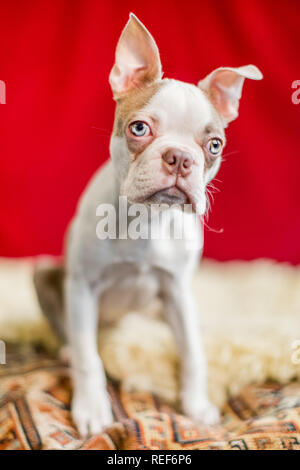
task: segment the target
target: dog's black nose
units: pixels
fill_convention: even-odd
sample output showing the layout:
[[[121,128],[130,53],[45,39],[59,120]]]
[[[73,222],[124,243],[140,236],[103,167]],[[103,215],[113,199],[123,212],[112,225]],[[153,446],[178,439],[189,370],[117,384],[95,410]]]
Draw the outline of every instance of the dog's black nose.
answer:
[[[167,150],[162,156],[163,161],[167,170],[171,173],[180,173],[181,176],[187,176],[191,172],[191,168],[193,163],[193,157],[187,152],[179,149],[173,148]]]

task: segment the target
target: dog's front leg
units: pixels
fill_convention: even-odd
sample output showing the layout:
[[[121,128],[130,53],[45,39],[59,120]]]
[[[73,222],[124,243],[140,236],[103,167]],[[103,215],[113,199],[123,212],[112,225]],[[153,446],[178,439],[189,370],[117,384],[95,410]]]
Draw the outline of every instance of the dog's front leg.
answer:
[[[75,423],[81,436],[85,436],[98,433],[106,426],[110,424],[113,420],[110,403],[106,387],[106,380],[102,362],[98,354],[97,341],[98,331],[98,298],[85,281],[81,279],[74,279],[69,276],[66,280],[65,290],[66,296],[67,327],[71,356],[71,360],[73,384],[72,417]]]
[[[181,361],[181,400],[183,412],[194,420],[200,423],[211,424],[216,424],[219,420],[219,414],[217,409],[209,400],[207,395],[206,362],[200,333],[198,312],[194,302],[190,286],[190,278],[187,282],[167,276],[165,277],[163,285],[163,294],[165,305],[165,311],[167,319],[173,331],[179,352]]]

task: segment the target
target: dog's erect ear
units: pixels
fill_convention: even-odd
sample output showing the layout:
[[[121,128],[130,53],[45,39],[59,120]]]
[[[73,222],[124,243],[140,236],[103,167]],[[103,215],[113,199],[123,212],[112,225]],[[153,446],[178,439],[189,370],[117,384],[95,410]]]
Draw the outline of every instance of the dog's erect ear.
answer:
[[[208,93],[209,97],[217,110],[224,120],[226,125],[238,116],[239,99],[240,99],[245,78],[256,80],[259,80],[263,78],[262,74],[256,66],[252,65],[237,67],[239,68],[222,67],[215,70],[198,83],[198,87]]]
[[[134,87],[140,88],[157,80],[161,79],[162,75],[161,63],[157,46],[153,38],[141,22],[131,13],[128,21],[121,35],[116,50],[115,63],[110,73],[109,80],[115,100],[119,98],[130,89]]]

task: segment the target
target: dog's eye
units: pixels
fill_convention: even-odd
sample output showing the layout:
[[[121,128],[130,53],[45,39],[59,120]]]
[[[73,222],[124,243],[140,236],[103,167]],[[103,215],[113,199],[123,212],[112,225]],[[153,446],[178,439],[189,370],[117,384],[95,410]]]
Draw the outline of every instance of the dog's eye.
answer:
[[[210,153],[214,156],[218,155],[221,152],[222,148],[222,142],[221,140],[217,138],[212,138],[208,143],[208,149]]]
[[[130,131],[134,136],[139,137],[148,136],[150,133],[150,128],[145,122],[141,121],[136,121],[129,126]]]

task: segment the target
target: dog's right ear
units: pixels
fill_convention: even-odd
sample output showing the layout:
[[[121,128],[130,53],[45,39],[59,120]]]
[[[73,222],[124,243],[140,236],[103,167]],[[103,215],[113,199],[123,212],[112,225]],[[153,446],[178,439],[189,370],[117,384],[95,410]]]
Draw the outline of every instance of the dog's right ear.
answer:
[[[224,121],[225,126],[226,125],[238,116],[239,100],[240,100],[245,78],[256,80],[261,80],[263,76],[259,69],[255,66],[250,64],[245,66],[235,68],[231,67],[221,67],[215,70],[198,83],[198,87],[207,92],[215,107]]]
[[[110,73],[109,80],[113,93],[114,99],[118,99],[129,90],[135,87],[140,88],[162,78],[162,74],[161,63],[158,48],[152,36],[132,12],[128,21],[120,37],[116,50],[115,63]]]

